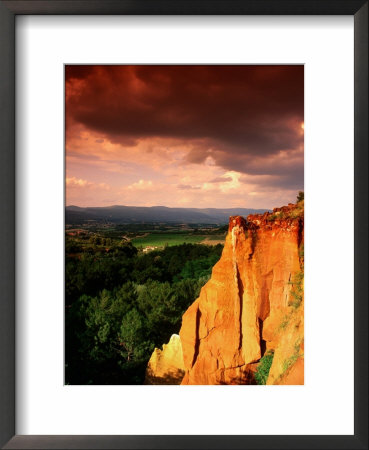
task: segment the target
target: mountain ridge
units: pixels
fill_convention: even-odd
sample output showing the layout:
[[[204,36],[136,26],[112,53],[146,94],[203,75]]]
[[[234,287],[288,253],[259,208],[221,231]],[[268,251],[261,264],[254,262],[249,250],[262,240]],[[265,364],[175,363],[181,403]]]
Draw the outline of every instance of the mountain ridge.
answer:
[[[80,223],[85,221],[89,221],[121,223],[135,223],[139,222],[160,223],[164,222],[173,223],[184,223],[224,224],[228,223],[230,216],[239,215],[246,216],[250,214],[259,214],[270,210],[264,209],[242,208],[187,208],[159,206],[149,206],[151,207],[139,206],[113,205],[106,207],[81,207],[74,205],[69,205],[65,207],[65,213],[66,223]]]

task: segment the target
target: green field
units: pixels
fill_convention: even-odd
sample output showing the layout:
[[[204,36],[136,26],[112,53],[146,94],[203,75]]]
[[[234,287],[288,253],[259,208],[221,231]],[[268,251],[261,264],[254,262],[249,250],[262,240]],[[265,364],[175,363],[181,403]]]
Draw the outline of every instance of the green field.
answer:
[[[146,247],[148,246],[159,247],[179,245],[186,243],[193,244],[197,244],[202,242],[206,240],[206,243],[210,245],[218,243],[220,241],[224,241],[224,235],[204,235],[189,233],[149,233],[145,236],[134,238],[130,242],[137,247]]]

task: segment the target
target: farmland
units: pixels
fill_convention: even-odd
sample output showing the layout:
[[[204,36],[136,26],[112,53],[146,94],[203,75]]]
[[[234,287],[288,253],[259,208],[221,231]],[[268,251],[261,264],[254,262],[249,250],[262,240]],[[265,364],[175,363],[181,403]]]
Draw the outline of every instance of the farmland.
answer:
[[[107,224],[103,225],[99,224],[91,224],[87,223],[76,227],[71,225],[67,225],[66,230],[66,236],[76,244],[82,248],[87,249],[91,246],[98,247],[110,248],[125,242],[129,242],[137,248],[139,252],[146,252],[156,249],[160,250],[166,247],[187,244],[194,244],[215,245],[224,243],[226,232],[226,226],[205,226],[200,224],[188,226],[183,224],[174,225],[160,224],[162,225],[151,224],[121,225]]]
[[[143,236],[136,237],[131,240],[132,244],[137,248],[150,246],[155,247],[163,247],[167,246],[180,245],[185,243],[192,244],[200,244],[215,245],[223,242],[225,237],[224,234],[219,234],[209,235],[197,233],[185,232],[179,232],[177,233],[148,233]]]

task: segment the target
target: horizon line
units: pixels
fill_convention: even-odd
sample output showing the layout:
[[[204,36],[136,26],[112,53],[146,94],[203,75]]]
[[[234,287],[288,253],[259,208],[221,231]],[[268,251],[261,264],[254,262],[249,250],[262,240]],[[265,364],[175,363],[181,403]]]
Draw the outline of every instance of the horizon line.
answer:
[[[146,206],[115,204],[107,206],[79,206],[75,204],[65,205],[65,208],[73,207],[82,208],[80,209],[89,208],[102,208],[123,207],[146,208],[157,208],[180,209],[200,209],[198,210],[205,209],[241,209],[264,210],[269,210],[272,208],[267,208],[257,207],[259,208],[242,206],[238,207],[195,207],[187,206],[189,207],[179,206],[174,206],[156,205]]]

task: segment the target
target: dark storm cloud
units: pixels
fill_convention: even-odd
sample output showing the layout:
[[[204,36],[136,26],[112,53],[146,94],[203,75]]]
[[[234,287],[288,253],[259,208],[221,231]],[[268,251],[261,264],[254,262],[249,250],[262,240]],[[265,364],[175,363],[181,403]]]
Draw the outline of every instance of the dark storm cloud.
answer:
[[[265,155],[261,154],[256,156],[239,152],[215,151],[213,156],[218,165],[222,166],[227,170],[234,170],[251,176],[250,180],[261,186],[267,187],[301,190],[304,186],[304,153],[302,145],[298,150],[283,151],[279,151],[274,154]],[[244,182],[247,178],[241,178]]]
[[[298,190],[303,188],[303,184],[304,176],[303,169],[298,168],[296,171],[285,172],[281,174],[277,175],[270,175],[244,176],[240,178],[240,182],[245,183],[249,183],[254,184],[258,186],[258,191],[270,191],[270,189],[277,189],[281,187],[285,189],[292,190]]]
[[[300,126],[303,121],[304,66],[239,66],[66,66],[66,88],[67,96],[66,111],[67,123],[81,123],[89,129],[99,132],[111,141],[131,145],[141,138],[164,137],[184,140],[195,145],[187,157],[188,163],[201,163],[210,155],[216,164],[228,169],[250,174],[271,174],[287,178],[298,172],[299,178],[303,177],[303,134]],[[277,157],[282,152],[300,150],[300,158],[294,156],[290,162]]]

